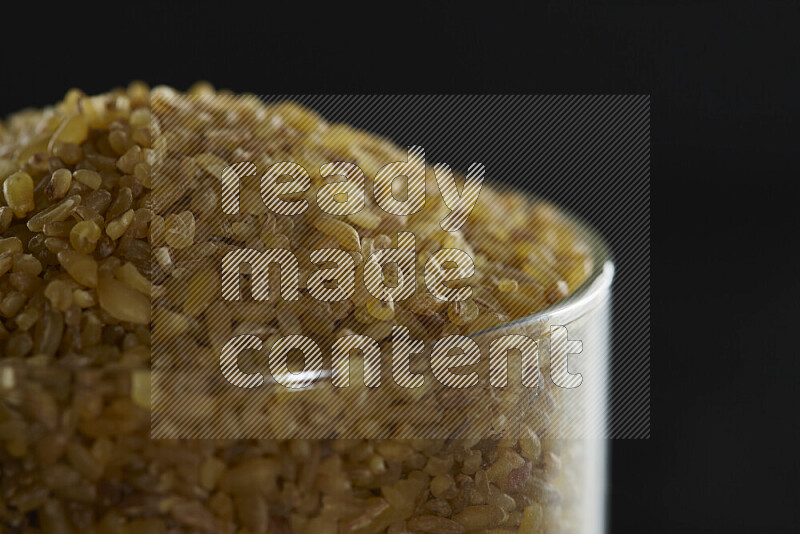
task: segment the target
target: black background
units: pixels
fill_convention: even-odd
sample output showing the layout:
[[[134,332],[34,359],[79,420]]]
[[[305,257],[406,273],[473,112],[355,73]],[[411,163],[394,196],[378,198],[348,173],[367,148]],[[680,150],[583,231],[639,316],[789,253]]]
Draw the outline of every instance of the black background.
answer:
[[[796,393],[800,371],[792,341],[798,317],[797,279],[798,169],[800,7],[788,2],[593,2],[588,6],[562,1],[533,6],[525,2],[470,5],[459,2],[350,6],[329,3],[326,7],[303,5],[284,11],[273,5],[198,4],[99,6],[60,3],[62,13],[38,3],[28,13],[6,12],[0,26],[0,116],[23,107],[54,103],[73,85],[93,94],[138,78],[184,89],[199,78],[221,87],[257,93],[609,93],[652,94],[652,439],[612,442],[611,532],[793,532],[800,524],[798,470],[800,446]]]

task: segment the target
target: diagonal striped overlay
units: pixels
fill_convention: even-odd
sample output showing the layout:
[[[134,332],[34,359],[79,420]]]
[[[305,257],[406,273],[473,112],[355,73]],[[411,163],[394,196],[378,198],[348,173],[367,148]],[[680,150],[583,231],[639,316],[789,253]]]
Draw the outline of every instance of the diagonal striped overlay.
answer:
[[[649,436],[649,96],[630,96],[274,95],[262,97],[184,95],[155,91],[152,104],[154,120],[153,208],[164,220],[164,241],[153,246],[153,313],[152,434],[154,438],[248,438],[405,437],[410,438],[489,437],[534,428],[540,435],[556,438],[588,437],[644,438]],[[375,218],[372,180],[383,165],[408,158],[407,147],[424,147],[427,166],[446,161],[457,173],[479,162],[485,169],[487,186],[501,192],[517,191],[557,204],[595,230],[584,235],[587,248],[602,254],[582,292],[531,317],[519,302],[503,309],[507,322],[468,332],[485,356],[493,338],[501,334],[525,335],[539,342],[539,389],[531,390],[513,381],[500,393],[486,384],[470,389],[447,389],[431,379],[418,391],[396,386],[385,371],[379,388],[333,388],[329,383],[330,364],[313,381],[318,387],[292,391],[265,373],[264,388],[238,388],[225,381],[220,368],[221,345],[235,335],[250,335],[257,350],[238,355],[238,368],[250,374],[272,369],[269,352],[282,336],[306,336],[317,341],[325,362],[331,362],[331,340],[361,334],[377,341],[384,368],[390,368],[391,324],[408,325],[412,336],[424,340],[427,359],[435,342],[448,334],[437,315],[420,314],[404,301],[386,303],[357,288],[351,302],[323,303],[303,298],[296,302],[278,298],[284,277],[269,276],[274,300],[227,302],[220,296],[220,255],[238,248],[282,248],[295,253],[323,247],[347,249],[357,263],[373,251],[397,244],[379,238],[411,225],[402,217]],[[227,214],[236,201],[218,189],[225,165],[251,161],[260,173],[281,160],[298,163],[308,171],[314,192],[321,184],[320,163],[351,161],[364,170],[367,209],[346,217],[327,217],[309,194],[308,213],[272,218],[260,204],[258,175],[241,180],[238,215]],[[503,243],[480,245],[503,234],[520,220],[551,241],[554,250],[566,250],[572,241],[558,232],[549,232],[544,211],[520,203],[512,214],[489,202],[490,222],[480,225],[468,216],[456,248],[469,251],[478,261],[481,249],[503,256]],[[582,341],[583,351],[570,359],[569,371],[582,373],[583,383],[575,389],[556,388],[550,379],[550,325],[565,324],[570,338]],[[553,269],[547,253],[527,270],[545,279]],[[350,359],[351,382],[364,381],[358,357]],[[256,282],[256,275],[246,270],[239,283],[245,295]],[[331,123],[344,123],[386,136],[381,140]],[[612,250],[614,282],[610,291],[602,285],[611,279],[606,249]],[[193,244],[181,248],[181,237],[192,224]],[[489,376],[486,357],[472,369]],[[512,357],[508,376],[524,372]],[[303,289],[309,264],[298,263]],[[289,380],[307,380],[310,375],[290,372]],[[427,196],[441,196],[433,181]],[[237,363],[230,356],[222,362],[232,369]],[[329,221],[347,221],[355,237],[345,227]],[[319,114],[332,124],[320,129]],[[417,233],[418,242],[428,237],[427,230]],[[491,200],[482,192],[477,204]],[[194,213],[191,223],[181,214]]]

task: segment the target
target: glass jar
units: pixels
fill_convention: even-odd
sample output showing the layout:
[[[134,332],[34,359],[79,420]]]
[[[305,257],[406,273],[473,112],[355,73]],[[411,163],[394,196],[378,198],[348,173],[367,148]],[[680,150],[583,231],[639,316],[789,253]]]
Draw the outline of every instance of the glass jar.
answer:
[[[474,533],[603,532],[606,474],[605,409],[607,400],[608,318],[613,265],[601,240],[583,228],[594,249],[594,270],[582,287],[558,303],[538,313],[474,336],[480,345],[498,334],[522,334],[540,341],[541,382],[538,394],[521,400],[518,432],[492,439],[465,438],[397,440],[150,440],[149,435],[149,366],[146,354],[126,353],[107,355],[109,362],[102,370],[63,360],[51,365],[33,358],[0,360],[0,523],[7,532],[60,532],[132,533],[171,532],[370,533],[387,532]],[[569,373],[582,373],[582,384],[573,390],[556,386],[550,377],[549,350],[550,326],[566,326],[569,338],[582,340],[583,353],[569,358]]]

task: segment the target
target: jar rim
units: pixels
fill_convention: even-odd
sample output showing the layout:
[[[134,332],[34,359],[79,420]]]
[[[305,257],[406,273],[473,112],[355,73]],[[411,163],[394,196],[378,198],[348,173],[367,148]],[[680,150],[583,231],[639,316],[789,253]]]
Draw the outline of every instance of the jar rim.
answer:
[[[615,269],[611,252],[604,238],[593,228],[580,219],[562,209],[558,208],[559,213],[564,216],[577,231],[578,235],[590,246],[592,263],[592,271],[585,281],[575,290],[562,299],[548,306],[530,314],[490,328],[473,333],[468,337],[480,337],[497,330],[538,323],[543,325],[548,324],[568,325],[603,304],[609,296],[609,291],[614,277]]]

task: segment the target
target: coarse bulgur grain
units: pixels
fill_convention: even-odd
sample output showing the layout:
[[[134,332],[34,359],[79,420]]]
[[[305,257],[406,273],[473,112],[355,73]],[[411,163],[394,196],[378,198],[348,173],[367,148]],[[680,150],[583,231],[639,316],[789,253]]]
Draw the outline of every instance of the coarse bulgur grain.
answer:
[[[312,210],[296,218],[271,215],[259,203],[252,187],[243,198],[243,213],[228,221],[212,218],[220,199],[211,184],[228,163],[243,159],[236,127],[257,127],[280,140],[272,157],[294,158],[310,169],[334,157],[357,161],[368,175],[404,154],[391,143],[343,125],[329,125],[315,113],[290,102],[268,106],[246,95],[236,98],[225,130],[214,131],[200,141],[194,132],[162,132],[156,117],[222,111],[198,99],[198,109],[170,109],[171,88],[151,90],[137,82],[96,97],[72,89],[57,106],[13,115],[0,127],[0,232],[0,528],[5,532],[183,533],[367,533],[568,532],[573,528],[569,481],[559,477],[570,465],[570,445],[546,437],[546,428],[527,428],[515,439],[319,440],[149,440],[151,320],[168,322],[172,335],[187,339],[199,335],[207,315],[229,311],[205,299],[201,289],[219,285],[213,266],[226,249],[226,239],[281,248],[337,247],[349,251],[359,270],[374,249],[389,246],[398,228],[414,228],[420,237],[421,262],[443,247],[461,247],[475,257],[474,299],[448,305],[423,291],[402,302],[380,302],[360,287],[350,301],[308,308],[284,303],[257,308],[269,344],[280,334],[310,332],[331,339],[361,330],[383,340],[396,320],[427,341],[449,333],[474,333],[523,317],[565,297],[588,277],[593,267],[590,251],[563,216],[547,204],[527,204],[521,195],[485,188],[483,203],[461,233],[449,234],[437,226],[444,205],[434,200],[423,212],[401,220],[370,207],[341,221]],[[186,178],[184,185],[164,184],[164,194],[154,197],[151,166],[163,155],[166,139],[181,146],[184,160],[175,163]],[[232,334],[210,323],[205,336],[212,344]],[[189,96],[216,95],[214,88],[204,83],[189,89]],[[491,215],[499,210],[509,217],[497,225]],[[163,284],[170,277],[183,280],[177,289]],[[198,414],[208,407],[208,399],[197,398]],[[244,324],[254,313],[239,311]]]

